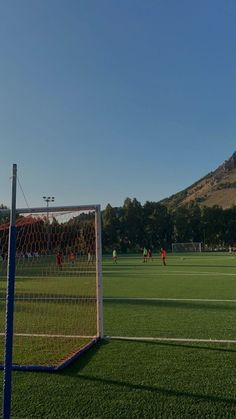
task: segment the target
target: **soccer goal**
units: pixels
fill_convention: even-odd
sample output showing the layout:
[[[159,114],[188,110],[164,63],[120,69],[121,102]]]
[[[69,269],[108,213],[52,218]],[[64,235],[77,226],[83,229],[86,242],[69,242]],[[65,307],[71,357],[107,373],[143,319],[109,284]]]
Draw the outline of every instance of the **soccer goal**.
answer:
[[[100,206],[96,205],[25,209],[17,209],[15,226],[16,234],[15,269],[14,320],[13,349],[13,369],[48,370],[56,370],[64,367],[97,342],[103,335],[101,247],[101,233]],[[1,212],[0,233],[0,264],[1,276],[4,280],[0,280],[0,299],[1,305],[0,336],[2,340],[1,349],[4,347],[5,310],[7,267],[8,261],[9,223],[6,218],[7,215]],[[1,350],[1,365],[3,365],[3,351]]]
[[[201,252],[202,250],[202,243],[200,242],[189,242],[187,243],[172,243],[172,253],[177,253],[194,252]]]

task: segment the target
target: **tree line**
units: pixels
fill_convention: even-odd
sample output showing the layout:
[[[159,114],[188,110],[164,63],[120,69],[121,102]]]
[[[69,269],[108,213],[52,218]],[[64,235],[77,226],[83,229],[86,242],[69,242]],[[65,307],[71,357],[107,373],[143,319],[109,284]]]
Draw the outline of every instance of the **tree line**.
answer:
[[[162,246],[170,250],[173,243],[201,242],[204,250],[225,249],[230,245],[236,246],[236,205],[226,210],[218,206],[208,207],[203,207],[194,202],[174,208],[169,208],[161,203],[148,201],[143,205],[135,198],[126,198],[122,207],[112,207],[109,203],[102,212],[102,238],[103,252],[109,253],[115,248],[119,253],[139,252],[145,247],[157,252]],[[92,214],[81,214],[79,217],[60,225],[55,219],[49,226],[47,220],[36,223],[29,223],[27,231],[24,221],[24,230],[18,232],[18,239],[21,243],[22,251],[30,249],[36,251],[52,252],[59,247],[63,250],[74,247],[84,253],[89,251],[94,252],[94,223]],[[7,252],[8,241],[4,238],[7,232],[1,225],[10,221],[8,216],[0,214],[0,250]]]
[[[139,252],[144,247],[150,248],[155,251],[163,247],[170,249],[172,243],[201,242],[205,250],[223,249],[236,243],[236,205],[228,209],[223,209],[216,205],[212,207],[200,207],[197,203],[193,202],[176,208],[170,208],[160,203],[147,201],[143,206],[136,198],[126,198],[122,207],[112,207],[109,203],[102,213],[102,228],[103,248],[104,252],[110,252],[115,247],[120,253]]]
[[[60,253],[67,255],[71,253],[87,255],[88,253],[95,254],[95,236],[94,215],[90,213],[74,217],[64,222],[60,222],[54,217],[50,220],[45,216],[34,217],[30,215],[23,217],[20,215],[16,217],[16,255],[19,257],[38,255],[48,255]],[[9,216],[0,217],[0,254],[5,261],[8,255],[9,229]]]

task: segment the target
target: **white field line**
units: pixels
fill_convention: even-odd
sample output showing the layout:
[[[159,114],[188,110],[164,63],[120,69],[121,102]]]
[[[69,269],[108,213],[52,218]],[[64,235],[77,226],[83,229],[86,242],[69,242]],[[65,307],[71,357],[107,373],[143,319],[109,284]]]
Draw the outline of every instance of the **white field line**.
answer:
[[[14,333],[14,336],[23,337],[41,337],[58,338],[88,338],[93,339],[91,338],[96,338],[97,336],[78,335],[66,335],[50,334],[46,334],[22,333]],[[5,333],[0,333],[0,336],[5,336]]]
[[[236,340],[232,340],[224,339],[225,340],[217,339],[204,339],[184,338],[175,338],[155,337],[135,337],[115,336],[106,336],[105,338],[109,340],[120,340],[141,341],[158,341],[183,342],[204,343],[236,343]]]
[[[30,278],[31,279],[40,278],[40,279],[44,278],[48,279],[49,278],[54,278],[56,277],[62,279],[66,279],[64,275],[65,274],[72,278],[78,276],[78,278],[81,274],[85,275],[84,274],[88,277],[92,277],[96,275],[96,271],[80,271],[76,272],[68,271],[59,271],[57,272],[49,272],[49,275],[44,275],[43,273],[36,275],[31,275],[26,273],[26,275],[16,275],[16,279],[19,278],[19,279],[23,278],[26,279]]]
[[[201,253],[199,254],[190,255],[187,253],[185,254],[180,252],[178,255],[170,253],[166,256],[172,260],[173,259],[177,259],[179,260],[184,258],[186,260],[194,260],[198,258],[202,260],[209,260],[218,259],[222,260],[223,259],[227,260],[230,259],[234,259],[236,255],[229,254],[215,255],[206,256]],[[139,259],[141,262],[144,258],[140,255],[126,256],[118,255],[118,260],[135,259]],[[160,261],[160,257],[157,253],[157,255],[153,254],[152,259],[156,261],[156,260]],[[104,259],[108,260],[112,260],[110,256],[108,255],[104,255]],[[149,261],[150,263],[153,261]]]
[[[170,275],[212,275],[217,276],[215,275],[224,276],[236,276],[236,273],[213,272],[205,271],[198,272],[194,271],[167,271],[165,267],[165,271],[164,268],[162,272],[159,271],[159,270],[154,273],[149,274],[149,276],[152,276],[157,277],[159,274],[167,276]],[[106,271],[108,270],[103,270],[103,274],[107,274],[116,272],[117,273],[129,273],[129,275],[137,276],[138,275],[143,276],[143,271],[141,272],[135,271],[131,272],[128,270],[114,270]]]
[[[154,337],[142,337],[110,336],[105,336],[105,339],[112,340],[120,340],[143,341],[162,341],[185,342],[192,342],[199,343],[197,342],[214,343],[236,343],[236,340],[231,340],[223,339],[225,340],[215,339],[205,339],[183,338],[176,338]],[[98,336],[76,335],[68,335],[46,334],[31,334],[21,333],[17,333],[13,336],[24,337],[36,337],[59,338],[88,338],[93,339],[97,337]],[[5,334],[0,332],[0,336],[4,336]]]
[[[131,300],[134,301],[179,301],[206,302],[223,302],[236,303],[236,300],[226,299],[213,299],[187,298],[172,298],[146,297],[148,298],[142,297],[106,297],[102,299],[105,301],[110,301],[114,300],[127,301]]]
[[[59,303],[62,303],[63,301],[78,302],[82,302],[86,303],[89,301],[95,301],[97,300],[96,297],[60,297],[54,296],[56,297],[49,297],[40,295],[38,296],[15,296],[14,301],[18,302],[21,301],[21,302],[28,301],[55,301]],[[7,299],[5,298],[0,298],[0,301],[4,301]]]

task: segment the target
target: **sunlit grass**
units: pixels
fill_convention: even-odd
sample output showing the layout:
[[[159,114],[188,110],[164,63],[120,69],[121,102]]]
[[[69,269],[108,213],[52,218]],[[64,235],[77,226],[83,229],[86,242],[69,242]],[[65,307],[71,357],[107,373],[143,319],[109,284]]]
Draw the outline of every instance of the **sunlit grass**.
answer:
[[[13,373],[13,418],[35,418],[39,417],[58,418],[100,418],[104,419],[119,418],[185,418],[236,418],[236,344],[229,343],[157,342],[107,340],[91,349],[70,367],[59,373]],[[110,257],[105,258],[103,263],[104,279],[104,329],[106,335],[136,336],[143,337],[157,336],[166,337],[219,339],[236,340],[236,302],[226,300],[236,300],[236,258],[228,255],[168,256],[167,267],[163,267],[158,257],[144,265],[141,257],[119,257],[117,265],[113,265]],[[23,280],[18,290],[21,295],[30,291],[33,295],[44,293],[50,295],[55,287],[56,296],[75,296],[77,292],[75,278],[66,279],[49,277]],[[46,329],[54,330],[55,320],[66,329],[71,330],[89,319],[71,305],[58,300],[58,303],[39,303],[38,310],[45,308],[48,313],[45,323]],[[38,315],[32,315],[31,321],[25,315],[28,311],[27,302],[19,302],[18,327],[25,325],[33,330]],[[75,341],[63,342],[57,345],[55,354],[58,360],[68,349],[67,342],[73,353]],[[39,338],[40,349],[35,351],[34,357],[51,361],[44,351],[44,339]],[[24,342],[20,339],[14,350],[19,353]],[[132,300],[136,298],[156,298],[156,301]],[[89,284],[85,294],[90,290]],[[123,301],[119,298],[129,298]]]

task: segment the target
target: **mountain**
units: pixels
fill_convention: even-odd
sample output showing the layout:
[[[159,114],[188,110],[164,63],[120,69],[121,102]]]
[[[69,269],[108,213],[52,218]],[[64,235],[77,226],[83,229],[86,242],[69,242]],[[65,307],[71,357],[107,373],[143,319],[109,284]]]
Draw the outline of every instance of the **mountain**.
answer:
[[[236,204],[236,150],[232,156],[216,169],[205,176],[187,188],[159,202],[167,206],[172,207],[180,206],[191,202],[192,200],[202,206],[210,206],[217,205],[225,209],[230,207]]]

